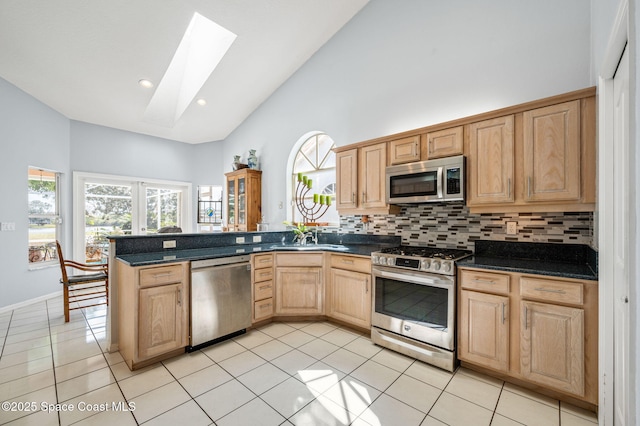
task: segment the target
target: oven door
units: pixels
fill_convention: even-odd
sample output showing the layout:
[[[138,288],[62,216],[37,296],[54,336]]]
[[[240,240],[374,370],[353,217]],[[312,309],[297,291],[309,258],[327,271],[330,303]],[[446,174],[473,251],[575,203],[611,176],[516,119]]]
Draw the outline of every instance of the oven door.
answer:
[[[376,267],[372,268],[374,278],[374,311],[372,315],[372,325],[376,327],[451,351],[455,350],[455,277],[420,272],[404,271],[382,267]]]

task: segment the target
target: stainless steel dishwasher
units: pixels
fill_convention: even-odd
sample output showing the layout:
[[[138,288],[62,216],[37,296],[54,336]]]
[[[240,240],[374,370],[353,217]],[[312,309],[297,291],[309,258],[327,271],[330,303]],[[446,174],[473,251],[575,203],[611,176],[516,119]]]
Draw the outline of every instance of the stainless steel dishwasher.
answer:
[[[251,324],[251,271],[249,254],[224,258],[195,261],[191,263],[190,335],[190,346],[186,349],[190,351],[244,332]]]

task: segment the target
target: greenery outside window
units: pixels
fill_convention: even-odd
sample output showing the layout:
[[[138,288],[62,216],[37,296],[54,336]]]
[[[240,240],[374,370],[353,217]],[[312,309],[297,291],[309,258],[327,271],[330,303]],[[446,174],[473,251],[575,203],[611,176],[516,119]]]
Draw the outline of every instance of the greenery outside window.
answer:
[[[60,188],[59,181],[60,177],[59,173],[38,168],[30,167],[28,171],[28,219],[29,223],[28,236],[28,260],[30,270],[45,266],[57,265],[58,261],[55,242],[60,236],[60,198],[59,194]]]

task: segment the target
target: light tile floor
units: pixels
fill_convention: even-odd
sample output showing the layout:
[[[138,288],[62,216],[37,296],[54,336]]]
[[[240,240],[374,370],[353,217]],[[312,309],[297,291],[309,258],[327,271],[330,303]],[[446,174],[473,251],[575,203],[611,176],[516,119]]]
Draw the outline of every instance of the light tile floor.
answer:
[[[361,426],[394,425],[592,425],[597,422],[595,414],[463,368],[452,374],[372,344],[367,336],[327,322],[299,322],[273,323],[228,341],[133,372],[128,369],[119,353],[104,353],[106,307],[102,306],[72,312],[72,322],[64,324],[61,300],[52,299],[0,314],[0,401],[5,402],[0,410],[0,424],[23,425],[168,425],[355,425]]]

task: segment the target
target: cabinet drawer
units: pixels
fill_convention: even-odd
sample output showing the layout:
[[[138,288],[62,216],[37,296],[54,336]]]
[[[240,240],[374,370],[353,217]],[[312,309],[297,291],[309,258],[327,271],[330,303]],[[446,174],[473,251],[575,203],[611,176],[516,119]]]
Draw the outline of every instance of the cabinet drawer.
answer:
[[[140,287],[145,287],[180,282],[183,278],[184,265],[181,264],[166,266],[144,269],[140,270],[139,283]]]
[[[269,317],[273,315],[273,299],[269,298],[264,300],[258,301],[254,303],[254,320],[260,320]]]
[[[461,270],[461,284],[462,288],[483,291],[492,293],[505,294],[509,294],[509,283],[510,277],[506,275],[494,273],[475,271]]]
[[[584,300],[583,297],[583,284],[578,282],[568,282],[530,277],[522,277],[520,280],[520,294],[522,298],[527,298],[539,300],[582,305]]]
[[[276,254],[276,264],[279,266],[299,266],[306,267],[319,266],[323,266],[323,253],[290,253],[282,254],[278,253],[280,254]]]
[[[273,297],[273,281],[265,281],[263,282],[259,282],[254,284],[254,301],[258,301]]]
[[[253,271],[253,282],[259,282],[271,280],[273,279],[273,268],[264,268],[260,269],[257,269]]]
[[[360,272],[369,274],[371,271],[371,264],[369,258],[352,256],[338,255],[331,255],[331,267],[334,268],[343,269],[351,271]]]
[[[264,254],[260,255],[254,255],[253,258],[253,265],[254,269],[265,268],[271,268],[273,265],[273,255],[271,254]]]

